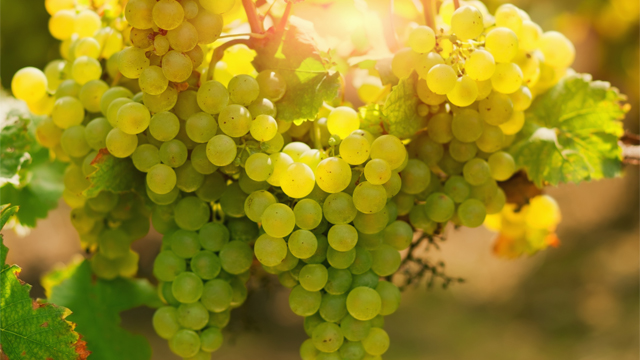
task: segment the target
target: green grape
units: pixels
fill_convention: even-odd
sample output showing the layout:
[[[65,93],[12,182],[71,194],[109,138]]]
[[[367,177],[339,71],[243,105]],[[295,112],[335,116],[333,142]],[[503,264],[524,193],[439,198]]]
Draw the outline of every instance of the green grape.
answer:
[[[399,50],[395,53],[391,63],[391,69],[394,75],[400,79],[406,78],[412,73],[414,68],[415,68],[419,58],[419,54],[415,52],[410,48],[404,48]]]
[[[208,175],[214,173],[217,169],[217,167],[211,163],[207,157],[206,152],[206,144],[200,144],[195,147],[192,151],[190,156],[190,160],[193,167],[196,171],[204,175]]]
[[[100,111],[100,102],[103,95],[109,88],[108,84],[100,80],[91,80],[84,84],[81,88],[79,94],[79,98],[84,107],[87,111],[92,113],[96,113]]]
[[[321,264],[306,264],[300,271],[298,280],[301,286],[306,290],[310,292],[316,292],[323,289],[327,282],[328,278],[328,272],[325,266]]]
[[[382,210],[386,204],[387,198],[386,191],[382,185],[375,185],[365,181],[357,185],[353,193],[353,202],[356,208],[359,211],[366,214],[371,214],[376,213]]]
[[[279,272],[287,272],[292,270],[296,268],[299,262],[301,260],[296,257],[287,249],[286,255],[284,259],[281,263],[272,268]]]
[[[355,275],[359,275],[364,273],[370,270],[372,262],[372,258],[371,254],[369,250],[362,246],[356,246],[356,255],[354,261],[349,268],[351,272]]]
[[[484,100],[492,93],[493,89],[492,85],[490,80],[486,80],[482,81],[476,81],[477,88],[478,90],[478,94],[476,100],[477,102]]]
[[[345,342],[342,346],[339,351],[340,355],[343,360],[359,360],[363,359],[366,353],[363,346],[360,342]]]
[[[288,168],[293,162],[290,156],[284,153],[278,153],[280,152],[269,155],[270,159],[273,166],[273,172],[267,180],[268,183],[275,186],[280,186],[281,181]]]
[[[73,78],[79,85],[83,85],[93,80],[97,80],[101,77],[102,73],[102,69],[100,63],[95,59],[91,58],[87,56],[82,56],[74,60],[72,67],[71,73]]]
[[[388,276],[396,272],[400,265],[401,261],[401,257],[399,252],[394,248],[387,244],[382,244],[375,250],[371,252],[372,258],[372,263],[371,270],[376,274],[380,276]]]
[[[48,148],[52,148],[59,144],[63,131],[63,130],[56,126],[50,118],[46,118],[36,127],[36,136],[38,143]],[[86,134],[87,130],[93,121],[85,126],[85,135],[88,144],[95,150],[99,150],[101,148],[95,149],[96,142],[93,136],[87,137]],[[99,126],[93,126],[96,127],[96,132],[95,137],[99,137],[102,136],[102,132],[100,131]],[[106,134],[110,128],[104,133],[102,140],[103,144],[106,137]]]
[[[298,283],[296,279],[291,275],[291,272],[287,271],[288,272],[283,272],[279,274],[278,275],[278,279],[281,285],[287,288],[291,289],[297,285],[298,285]]]
[[[152,46],[154,41],[153,37],[154,33],[153,29],[143,29],[145,30],[140,29],[132,28],[129,35],[130,40],[133,45],[138,48],[144,49],[148,49]]]
[[[80,125],[84,121],[85,112],[84,108],[80,100],[70,96],[60,97],[55,103],[51,115],[52,120],[58,128],[66,129],[72,126]]]
[[[176,169],[175,170],[177,178],[176,184],[179,189],[183,191],[188,193],[193,192],[199,189],[203,183],[205,178],[203,174],[199,173],[194,167],[191,161],[187,160],[184,164]]]
[[[481,226],[486,216],[486,208],[483,202],[479,200],[475,199],[467,199],[460,205],[457,211],[457,214],[460,220],[463,225],[471,228]]]
[[[316,251],[312,257],[303,260],[306,263],[321,263],[325,261],[327,256],[327,251],[329,247],[328,241],[325,235],[316,233],[317,245]]]
[[[297,230],[291,234],[288,240],[288,247],[291,252],[296,258],[303,259],[307,259],[314,255],[318,247],[318,242],[316,236],[308,230]]]
[[[215,201],[220,199],[223,194],[226,190],[227,185],[225,180],[220,173],[216,172],[206,176],[202,185],[196,192],[197,196],[204,201],[210,202]]]
[[[247,242],[251,242],[255,240],[259,235],[259,230],[258,225],[247,218],[240,218],[236,219],[228,219],[227,224],[230,234],[231,238]]]
[[[248,196],[247,194],[243,192],[238,183],[232,183],[222,195],[220,199],[220,203],[222,211],[228,216],[237,218],[245,216],[244,205]]]
[[[187,161],[188,151],[184,143],[177,139],[173,139],[162,144],[159,150],[159,156],[161,161],[165,164],[174,168],[180,167]]]
[[[373,327],[369,332],[366,338],[362,340],[362,344],[365,350],[369,354],[374,355],[382,355],[388,350],[390,343],[389,337],[387,333],[382,329],[377,327]]]
[[[352,197],[348,194],[342,192],[338,193],[332,194],[324,201],[323,209],[325,217],[330,223],[338,225],[349,223],[354,220],[357,214],[357,210],[354,204]]]
[[[571,41],[562,34],[555,31],[548,31],[541,35],[537,45],[544,56],[544,63],[555,68],[567,68],[574,62],[575,56],[575,48]]]
[[[289,165],[280,178],[280,185],[285,194],[293,198],[303,198],[311,193],[315,185],[315,177],[313,171],[308,165],[301,163],[294,163]]]
[[[350,341],[360,341],[365,339],[369,333],[371,329],[371,321],[362,321],[355,318],[349,314],[347,314],[340,323],[340,328],[346,339]]]
[[[187,80],[191,74],[193,67],[191,59],[185,54],[179,51],[171,50],[164,55],[162,59],[162,68],[164,76],[170,81],[179,83]],[[168,36],[170,43],[172,42]]]
[[[377,316],[381,309],[381,299],[379,294],[373,289],[366,287],[357,287],[349,292],[346,303],[349,314],[359,320],[364,321],[372,319]]]
[[[401,298],[400,290],[393,283],[386,281],[380,281],[376,287],[375,291],[376,290],[380,296],[382,305],[380,311],[380,315],[390,315],[397,311],[399,307]]]
[[[226,108],[229,102],[229,94],[226,88],[219,82],[212,80],[202,83],[198,90],[197,95],[197,101],[200,108],[204,111],[210,114],[218,114],[225,108]]]
[[[317,312],[321,304],[322,296],[319,291],[309,291],[304,289],[300,284],[294,287],[289,296],[289,304],[291,309],[296,315],[303,316],[310,316]]]
[[[281,133],[276,133],[272,139],[267,141],[260,144],[260,149],[264,152],[268,154],[273,154],[280,151],[283,147],[284,143],[284,138]]]
[[[290,156],[294,162],[299,162],[300,158],[305,152],[310,150],[310,146],[306,144],[301,142],[292,142],[288,144],[282,149],[282,153],[283,152]]]
[[[167,89],[168,85],[168,80],[165,76],[162,69],[158,66],[153,65],[148,67],[144,69],[139,78],[139,86],[142,91],[151,95],[160,95]]]
[[[284,78],[278,73],[274,71],[269,70],[265,70],[260,72],[255,79],[258,83],[260,91],[258,96],[266,98],[274,102],[279,101],[285,95],[287,86]]]
[[[383,185],[387,194],[387,198],[391,198],[395,196],[400,192],[402,185],[402,180],[399,174],[394,172],[393,172],[390,179],[385,183]]]
[[[366,163],[364,170],[364,175],[368,182],[374,185],[381,185],[385,183],[390,180],[392,173],[391,169],[389,165],[385,160],[379,159],[373,159]]]
[[[482,135],[483,127],[483,123],[477,110],[469,109],[462,109],[455,113],[454,114],[452,124],[452,130],[453,134],[457,140],[467,143],[476,141]]]
[[[340,269],[345,269],[352,265],[355,260],[356,252],[355,247],[350,250],[343,252],[336,250],[331,247],[327,248],[327,259],[330,265],[335,268]]]
[[[517,34],[521,33],[523,22],[523,20],[519,13],[520,11],[516,6],[509,4],[503,4],[496,9],[495,16],[496,25],[499,26],[508,28],[512,30]]]
[[[230,283],[233,289],[233,295],[232,299],[231,308],[235,308],[241,306],[245,302],[248,295],[246,285],[245,287],[246,280],[242,280],[238,277],[235,277],[230,280]],[[249,274],[247,270],[244,274]]]
[[[215,279],[208,281],[204,284],[202,296],[200,300],[207,310],[217,313],[224,311],[230,308],[233,297],[233,288],[227,281],[220,279]]]
[[[133,103],[132,99],[126,98],[119,98],[112,101],[109,106],[107,112],[107,119],[112,127],[117,127],[118,123],[118,119],[117,114],[121,107],[129,103]]]
[[[107,116],[108,112],[109,105],[115,100],[121,98],[132,98],[133,94],[130,90],[123,87],[117,87],[113,87],[105,91],[102,95],[100,99],[100,110],[103,115]]]
[[[164,306],[155,311],[152,321],[154,329],[159,336],[164,339],[171,339],[178,331],[181,327],[178,322],[178,318],[177,309],[171,306]]]
[[[95,32],[101,28],[102,23],[99,15],[95,12],[87,9],[79,12],[76,16],[74,24],[74,29],[75,31],[81,38],[93,36]]]
[[[162,206],[156,206],[152,213],[151,221],[153,226],[155,230],[162,234],[170,234],[177,229],[174,219],[173,214],[173,209],[169,206],[175,201],[175,197],[172,202],[163,202]],[[170,248],[170,244],[168,241],[163,243],[162,249],[165,250]],[[177,196],[179,194],[179,190],[176,189]]]
[[[506,123],[511,117],[514,111],[514,105],[510,97],[507,95],[496,92],[492,92],[486,99],[479,102],[479,110],[480,116],[487,124],[497,126]]]
[[[169,346],[172,351],[179,356],[184,358],[188,358],[197,355],[200,350],[201,346],[200,338],[196,332],[192,330],[186,329],[179,329],[176,333],[169,341]],[[133,1],[129,1],[129,5],[130,3]]]
[[[219,328],[223,328],[227,326],[230,320],[230,310],[228,309],[219,313],[210,313],[210,317],[209,326],[214,326]]]
[[[222,268],[227,272],[231,274],[241,274],[249,269],[253,260],[253,251],[246,242],[235,240],[224,245],[220,252],[220,259],[222,264]]]
[[[327,124],[329,132],[333,135],[338,135],[341,139],[345,139],[347,137],[354,131],[358,129],[360,125],[360,121],[357,112],[349,107],[342,106],[332,109],[327,118]]]
[[[178,308],[178,320],[181,326],[188,329],[195,330],[200,330],[206,326],[209,320],[209,313],[201,302],[194,302],[196,303],[185,304],[181,304]]]
[[[497,63],[507,63],[513,60],[513,59],[517,54],[519,48],[517,35],[510,29],[502,27],[496,27],[488,32],[485,39],[485,44],[486,50],[492,54]]]
[[[198,43],[198,31],[196,27],[189,22],[185,21],[180,23],[177,27],[173,29],[168,31],[166,36],[173,50],[168,53],[175,52],[187,52],[193,49]],[[163,60],[163,68],[164,66],[164,58]]]
[[[482,201],[483,203],[488,204],[495,195],[498,189],[498,186],[495,180],[489,178],[487,181],[479,185],[471,187],[471,197]]]
[[[257,223],[259,223],[264,212],[266,208],[272,205],[277,203],[276,197],[269,192],[263,190],[259,190],[251,193],[246,199],[244,203],[244,211],[248,218]]]
[[[430,69],[426,78],[427,84],[430,90],[436,94],[440,95],[444,95],[452,91],[456,84],[457,76],[455,71],[452,66],[444,64],[437,64]]]
[[[396,137],[392,135],[383,135],[374,140],[374,141],[371,145],[371,159],[381,159],[387,161],[392,170],[399,168],[404,163],[407,156],[407,153],[403,143]]]
[[[73,34],[75,29],[74,28],[75,18],[76,14],[74,10],[63,9],[53,14],[49,21],[48,27],[49,31],[53,37],[59,40],[66,40],[70,38]]]
[[[493,154],[489,157],[488,162],[491,171],[491,175],[493,179],[500,181],[504,181],[510,178],[514,173],[516,169],[515,161],[512,156],[508,153],[500,151]]]
[[[353,134],[344,138],[340,144],[340,154],[347,163],[351,165],[359,165],[365,162],[369,157],[370,147],[370,143],[364,136]]]
[[[481,12],[473,6],[461,6],[455,10],[451,18],[451,31],[456,35],[458,39],[463,40],[475,39],[483,33],[484,29],[483,17]]]
[[[366,234],[359,231],[359,241],[358,245],[362,245],[364,247],[369,250],[374,250],[378,248],[380,244],[384,242],[383,232],[372,234]]]
[[[423,78],[418,80],[416,87],[416,92],[420,100],[425,104],[433,106],[437,106],[443,103],[447,99],[445,95],[439,95],[430,90],[426,82]],[[426,78],[426,74],[422,77]]]
[[[525,19],[522,23],[522,29],[519,34],[519,44],[520,48],[526,51],[531,51],[535,50],[538,46],[539,40],[542,34],[542,30],[539,25],[529,20]]]
[[[258,141],[262,142],[271,140],[276,136],[277,132],[277,124],[276,120],[272,117],[268,115],[258,115],[255,120],[251,121],[250,130],[252,137]]]
[[[449,145],[449,155],[455,160],[461,162],[465,162],[475,157],[477,153],[477,145],[473,142],[469,143],[465,143],[460,141],[454,138]]]
[[[325,291],[330,294],[337,295],[343,294],[348,291],[351,287],[352,280],[352,276],[350,271],[346,269],[338,269],[333,267],[329,267],[328,272],[328,278],[324,288]]]
[[[523,83],[523,73],[516,63],[500,63],[496,65],[495,72],[491,78],[491,82],[494,90],[504,94],[510,94],[515,92],[520,88]]]
[[[309,199],[303,199],[297,203],[294,208],[294,213],[297,226],[305,230],[311,230],[319,226],[322,220],[323,216],[322,208],[316,201]]]
[[[188,55],[192,62],[194,70],[195,69],[196,69],[201,65],[204,60],[205,55],[203,50],[201,46],[196,46],[191,50],[186,53]]]
[[[401,216],[409,214],[415,203],[415,196],[408,194],[400,193],[393,198],[398,210],[398,214]]]
[[[158,95],[152,95],[147,93],[143,93],[143,102],[148,108],[152,113],[158,113],[171,110],[177,102],[178,97],[178,93],[176,89],[170,85],[162,94]]]
[[[277,115],[277,110],[275,105],[268,99],[259,97],[258,99],[254,100],[251,104],[247,106],[247,108],[251,115],[254,120],[257,116],[264,115],[268,115],[274,117]]]
[[[72,79],[68,79],[63,81],[62,81],[55,92],[55,99],[59,99],[63,97],[68,96],[75,98],[78,96],[81,86]]]
[[[39,69],[32,67],[25,67],[16,72],[13,77],[11,83],[11,89],[14,96],[19,99],[28,102],[42,98],[47,94],[48,83],[47,76]]]
[[[218,117],[218,122],[220,129],[226,134],[232,137],[242,137],[248,133],[252,125],[252,117],[248,110],[243,106],[235,104],[231,104],[222,109]]]
[[[217,223],[209,222],[202,227],[199,231],[199,240],[202,247],[207,250],[217,252],[221,250],[225,244],[229,243],[230,237],[230,233],[228,229],[223,224]]]
[[[184,18],[184,10],[181,4],[173,0],[160,0],[153,8],[152,13],[152,17],[155,24],[158,27],[165,30],[170,30],[174,29],[180,25]]]
[[[178,134],[180,127],[180,122],[178,118],[175,114],[165,111],[164,112],[160,112],[153,115],[150,120],[149,129],[150,134],[156,139],[160,141],[167,141],[171,140]]]
[[[470,185],[466,181],[462,176],[456,176],[452,176],[447,180],[445,184],[444,189],[445,194],[451,198],[455,203],[461,203],[469,197],[471,189]]]
[[[176,254],[169,250],[164,250],[157,255],[154,261],[153,272],[155,277],[161,281],[171,282],[175,280],[178,275],[186,271],[186,264],[185,260],[177,256]]]
[[[481,136],[476,142],[477,147],[482,151],[486,153],[491,153],[497,151],[501,149],[504,142],[504,135],[500,127],[488,125],[485,125],[483,132]]]
[[[268,154],[261,153],[257,153],[250,155],[245,164],[245,168],[247,176],[251,179],[255,181],[266,181],[273,173],[274,167]]]
[[[223,342],[223,335],[220,329],[216,327],[209,327],[203,331],[200,335],[201,343],[201,349],[204,350],[199,353],[205,353],[205,354],[202,360],[209,360],[211,356],[210,353],[215,351],[221,347]]]
[[[426,199],[425,208],[426,215],[432,220],[436,222],[445,222],[450,219],[453,215],[455,210],[455,205],[453,201],[450,197],[445,194],[440,192],[437,192],[432,194]]]
[[[176,299],[182,303],[187,304],[196,302],[200,299],[203,292],[203,282],[199,277],[192,272],[185,271],[178,274],[172,284],[172,292]]]
[[[416,194],[420,193],[426,189],[430,182],[431,176],[431,172],[425,163],[417,159],[410,159],[405,169],[401,172],[402,184],[402,191],[409,194]]]
[[[362,233],[369,234],[373,234],[377,233],[381,231],[387,226],[389,219],[389,213],[385,205],[382,210],[376,213],[371,214],[367,214],[360,212],[357,213],[356,217],[353,222],[357,230]]]
[[[199,11],[197,15],[191,21],[198,33],[198,42],[201,44],[208,44],[212,43],[217,40],[221,33],[223,26],[223,20],[222,16],[206,11]]]
[[[457,79],[454,87],[447,95],[448,100],[454,105],[461,107],[469,106],[475,102],[478,97],[478,86],[476,82],[467,75],[463,75]]]
[[[190,90],[179,92],[177,101],[173,111],[180,119],[186,121],[193,115],[201,111],[197,102],[197,92]]]
[[[224,135],[215,135],[207,144],[207,157],[214,165],[219,166],[225,166],[231,164],[236,157],[237,153],[237,149],[236,144],[234,140],[228,136]]]
[[[189,259],[193,257],[197,253],[200,251],[200,246],[198,234],[196,232],[180,229],[171,234],[170,241],[170,246],[173,253],[182,258]]]
[[[99,277],[108,280],[112,280],[116,278],[119,274],[117,267],[117,262],[106,258],[99,253],[97,253],[91,260],[91,270]]]
[[[478,49],[471,53],[471,54],[464,64],[465,73],[472,79],[478,81],[482,81],[489,80],[494,74],[496,66],[493,55],[487,51],[482,49]]]
[[[295,226],[295,215],[291,208],[283,204],[273,204],[265,209],[261,219],[262,221],[262,225],[266,233],[274,237],[284,237],[290,234],[293,230]]]
[[[107,191],[101,191],[97,196],[93,198],[87,199],[87,205],[93,210],[99,213],[107,213],[114,209],[118,203],[118,199],[117,195],[111,192]]]
[[[351,289],[354,289],[358,287],[366,287],[374,289],[377,285],[379,281],[379,277],[376,273],[371,270],[369,270],[361,274],[354,275],[352,284]]]
[[[523,111],[527,110],[530,106],[532,102],[532,94],[530,89],[526,86],[521,86],[518,90],[513,93],[509,94],[509,96],[513,103],[513,111]]]
[[[64,130],[62,134],[60,139],[60,143],[62,147],[66,154],[73,157],[82,157],[86,155],[91,149],[85,138],[85,127],[81,125],[76,125],[68,128]]]
[[[514,111],[512,115],[507,122],[499,125],[500,129],[503,131],[504,135],[512,135],[516,134],[523,128],[525,121],[525,116],[523,111]]]
[[[110,130],[106,138],[106,146],[110,153],[114,156],[120,158],[130,157],[133,153],[137,147],[138,141],[138,137],[135,135],[127,134],[117,128],[113,128],[115,129]]]
[[[254,247],[254,251],[257,258],[261,263],[267,266],[275,266],[281,263],[285,258],[287,254],[287,245],[283,238],[278,238],[263,234],[256,241]]]
[[[190,139],[198,143],[206,143],[216,134],[218,126],[214,118],[210,115],[204,112],[200,112],[193,115],[187,120],[186,125],[186,131]]]
[[[138,79],[144,70],[150,65],[150,60],[146,57],[145,50],[135,47],[128,47],[121,51],[118,56],[118,69],[123,76],[130,79]]]
[[[332,353],[337,351],[342,345],[344,341],[344,336],[339,326],[333,323],[329,322],[325,322],[320,324],[315,328],[313,332],[312,337],[313,342],[317,349],[323,352],[328,353]]]
[[[86,208],[77,208],[72,210],[70,214],[71,222],[77,232],[81,235],[87,234],[93,229],[96,222],[95,218],[94,218],[87,213]],[[115,236],[110,236],[108,240],[118,240],[113,237]],[[112,256],[108,256],[109,258],[113,258]]]
[[[325,294],[322,298],[321,307],[320,305],[319,313],[324,320],[328,322],[337,322],[343,318],[347,313],[346,303],[347,295],[345,294],[337,295]],[[323,266],[321,265],[306,265],[309,266]]]
[[[435,33],[430,27],[426,26],[418,26],[411,31],[407,42],[413,51],[417,53],[427,53],[431,51],[435,46],[436,42]]]
[[[486,214],[496,214],[501,212],[504,207],[506,203],[506,196],[504,192],[501,188],[498,188],[494,195],[489,198],[490,201],[484,202],[486,209]]]
[[[358,234],[355,228],[350,225],[345,224],[341,225],[335,225],[331,227],[327,235],[330,246],[334,249],[339,251],[344,252],[348,251],[354,248],[358,240]]]
[[[413,238],[413,231],[410,225],[403,221],[394,221],[386,227],[383,233],[385,242],[393,247],[398,250],[403,250],[409,247],[412,242]]]
[[[151,117],[149,110],[143,105],[136,102],[128,102],[120,107],[117,113],[117,120],[116,120],[118,128],[125,133],[134,135],[143,132],[149,126]]]
[[[175,171],[170,167],[166,165],[162,164],[157,164],[148,170],[146,180],[149,189],[155,193],[162,195],[166,194],[173,190],[175,186],[177,181],[177,177]]]
[[[190,196],[182,199],[175,205],[175,220],[177,225],[181,228],[186,230],[197,231],[209,221],[211,212],[211,208],[208,204],[196,197]]]
[[[228,0],[199,0],[202,7],[211,12],[215,14],[221,14],[230,11],[233,7],[236,1]]]
[[[234,77],[229,81],[228,88],[231,103],[247,106],[257,99],[260,91],[258,82],[252,77],[248,75],[242,74]]]
[[[440,113],[435,115],[429,120],[428,127],[428,134],[431,139],[436,142],[442,144],[448,143],[453,139],[453,135],[451,125],[453,118],[450,114],[446,113]]]
[[[490,167],[486,161],[482,159],[478,158],[474,158],[465,164],[463,170],[463,174],[466,181],[470,184],[475,186],[480,185],[484,183],[491,178],[491,172]]]
[[[302,360],[316,360],[319,352],[315,347],[315,346],[312,339],[307,339],[301,345],[299,353]]]

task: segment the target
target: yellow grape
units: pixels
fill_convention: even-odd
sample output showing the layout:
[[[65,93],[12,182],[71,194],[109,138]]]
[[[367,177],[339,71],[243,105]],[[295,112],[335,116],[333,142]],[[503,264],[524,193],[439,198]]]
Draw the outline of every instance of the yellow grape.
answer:
[[[46,95],[47,91],[48,83],[46,75],[39,69],[32,67],[28,67],[21,69],[13,76],[11,84],[11,90],[16,98],[29,102],[38,100]]]

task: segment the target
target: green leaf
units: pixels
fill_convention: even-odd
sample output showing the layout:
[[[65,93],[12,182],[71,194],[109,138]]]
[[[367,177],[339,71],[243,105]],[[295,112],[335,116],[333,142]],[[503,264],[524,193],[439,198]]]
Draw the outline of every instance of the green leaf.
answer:
[[[388,121],[386,117],[382,114],[381,106],[377,104],[368,104],[358,109],[360,120],[360,129],[366,130],[376,137],[386,133],[384,125]]]
[[[329,71],[330,63],[322,58],[314,40],[315,32],[312,23],[293,16],[290,19],[289,29],[282,33],[271,33],[257,49],[257,55],[254,61],[254,65],[259,71],[266,70],[275,70],[286,80],[287,90],[283,98],[276,103],[278,114],[278,119],[287,121],[306,120],[314,120],[324,101],[331,102],[337,97],[340,86],[340,73]]]
[[[564,78],[553,88],[536,98],[526,115],[526,123],[517,140],[510,150],[519,166],[525,169],[530,179],[539,187],[548,184],[554,185],[570,182],[578,183],[585,180],[594,180],[619,176],[621,169],[622,151],[618,144],[618,139],[623,133],[621,121],[627,111],[621,103],[626,99],[608,83],[599,81],[592,81],[589,75],[574,74]]]
[[[86,349],[86,344],[74,330],[75,324],[65,320],[71,312],[66,308],[49,303],[32,300],[30,296],[31,285],[23,283],[18,277],[21,269],[15,265],[10,266],[6,264],[7,249],[4,243],[2,235],[0,235],[0,343],[3,352],[8,359],[48,359],[65,360],[86,359],[90,353]],[[4,221],[16,211],[18,207],[3,208],[2,221]]]
[[[0,230],[2,230],[6,224],[9,219],[18,211],[19,207],[15,206],[6,205],[2,207],[0,217]],[[2,234],[0,234],[0,268],[3,268],[6,262],[7,252],[8,254],[8,248],[4,244],[2,238]]]
[[[19,186],[19,172],[23,165],[31,160],[29,151],[34,140],[29,133],[29,120],[21,117],[16,117],[9,121],[10,122],[1,128],[0,135],[0,186],[8,182]]]
[[[155,288],[145,279],[126,279],[120,278],[109,281],[92,277],[92,272],[88,261],[84,261],[72,271],[66,271],[67,278],[60,277],[60,272],[55,273],[54,279],[47,276],[49,285],[54,285],[50,292],[50,301],[74,309],[74,313],[68,317],[77,324],[77,328],[84,336],[89,344],[89,349],[93,352],[91,360],[110,360],[115,359],[142,360],[151,358],[151,348],[145,336],[130,333],[119,326],[121,319],[119,313],[123,311],[144,305],[155,307],[159,306],[160,301],[157,296]]]
[[[383,112],[386,117],[385,126],[389,133],[403,139],[413,136],[421,127],[422,118],[417,114],[417,107],[420,102],[415,90],[417,75],[414,73],[406,79],[399,80],[399,84],[393,87],[385,102]]]
[[[16,215],[18,222],[24,226],[35,227],[37,220],[46,218],[49,211],[57,207],[58,202],[64,190],[63,175],[67,164],[57,161],[51,161],[49,157],[49,151],[43,147],[31,154],[31,163],[23,167],[24,175],[19,186],[9,183],[6,184],[0,188],[0,202],[3,204],[11,204],[19,206],[20,210]]]
[[[96,196],[102,191],[110,191],[114,193],[122,193],[141,190],[144,194],[145,182],[145,177],[143,173],[136,169],[130,158],[117,158],[111,155],[108,155],[100,151],[92,163],[98,169],[89,175],[91,186],[83,193],[86,197],[91,198]]]

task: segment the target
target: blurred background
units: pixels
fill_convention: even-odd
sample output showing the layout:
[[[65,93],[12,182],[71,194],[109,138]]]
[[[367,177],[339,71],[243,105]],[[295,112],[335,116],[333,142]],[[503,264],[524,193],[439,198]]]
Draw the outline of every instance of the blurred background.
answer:
[[[623,178],[578,185],[565,185],[547,190],[560,204],[564,218],[557,231],[562,244],[532,257],[513,260],[500,259],[491,254],[495,234],[485,229],[448,230],[448,237],[439,250],[432,249],[429,256],[432,261],[445,261],[448,275],[465,278],[466,282],[444,290],[438,287],[427,289],[423,284],[404,293],[402,306],[397,313],[387,318],[386,328],[391,337],[392,347],[384,358],[395,360],[485,360],[636,360],[640,358],[639,307],[640,201],[638,167],[628,167]],[[574,42],[578,54],[574,69],[591,74],[597,79],[609,81],[627,95],[632,108],[625,120],[625,128],[638,134],[640,100],[639,0],[514,0],[514,4],[526,10],[544,29],[561,31]],[[246,305],[234,311],[223,348],[214,355],[219,360],[277,359],[281,360],[298,359],[298,346],[306,337],[302,329],[302,320],[290,312],[287,301],[288,290],[281,288],[276,279],[271,279],[250,294]],[[58,56],[58,44],[47,31],[48,15],[41,0],[0,0],[2,26],[0,48],[2,88],[9,88],[12,75],[23,66],[43,67]],[[62,201],[59,207],[26,236],[21,237],[12,232],[6,232],[6,242],[10,249],[9,261],[23,267],[21,278],[34,285],[33,297],[45,296],[38,280],[45,272],[80,253],[78,238],[68,219],[70,209]],[[153,310],[140,308],[123,313],[123,325],[131,331],[147,335],[154,350],[153,360],[175,359],[165,342],[154,334],[150,321]],[[134,248],[141,253],[141,276],[150,277],[152,263],[160,244],[160,235],[152,232],[148,237],[136,243]],[[332,5],[301,4],[302,14],[316,5],[331,9]],[[413,6],[411,0],[396,0],[397,5]],[[501,2],[485,1],[492,12]]]

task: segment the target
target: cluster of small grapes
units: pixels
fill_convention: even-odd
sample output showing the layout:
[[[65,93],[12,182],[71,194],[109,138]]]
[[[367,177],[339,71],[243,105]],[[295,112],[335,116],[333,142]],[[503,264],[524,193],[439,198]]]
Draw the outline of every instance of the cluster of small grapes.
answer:
[[[438,181],[433,184],[438,190],[425,199],[425,205],[419,205],[426,213],[428,219],[441,223],[451,220],[456,224],[472,227],[481,225],[486,215],[500,212],[505,202],[505,195],[495,182],[509,179],[516,169],[514,160],[505,150],[513,141],[525,122],[524,111],[530,106],[535,95],[551,87],[565,74],[575,57],[574,46],[562,34],[552,31],[543,33],[541,29],[525,12],[510,4],[501,5],[492,16],[481,1],[461,1],[461,6],[455,10],[453,1],[445,1],[440,9],[435,31],[426,26],[416,26],[410,32],[407,39],[408,47],[396,53],[391,64],[393,73],[401,79],[417,73],[416,93],[422,102],[418,107],[418,113],[426,119],[426,131],[415,137],[409,145],[409,152],[424,162],[445,181],[443,187]],[[434,224],[419,225],[422,212],[413,209],[413,225],[428,231]],[[400,204],[410,206],[414,202],[402,195]],[[405,214],[404,206],[399,206],[399,214]]]

